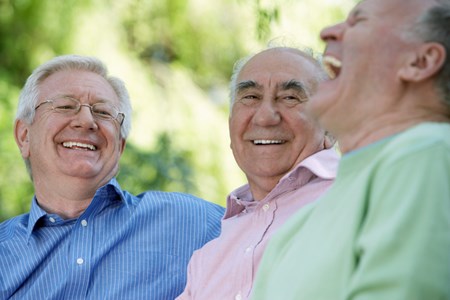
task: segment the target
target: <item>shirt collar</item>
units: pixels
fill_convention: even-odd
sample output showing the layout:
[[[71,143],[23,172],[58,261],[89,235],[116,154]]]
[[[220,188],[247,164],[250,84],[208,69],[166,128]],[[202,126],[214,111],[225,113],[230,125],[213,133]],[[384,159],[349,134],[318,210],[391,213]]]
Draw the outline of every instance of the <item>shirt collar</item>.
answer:
[[[120,186],[115,178],[112,178],[108,183],[98,189],[95,194],[93,199],[90,204],[82,215],[87,214],[91,214],[95,213],[108,205],[114,201],[123,201],[128,207],[129,203],[125,199],[123,192],[120,187]],[[29,220],[27,228],[27,238],[29,239],[33,231],[46,216],[50,217],[51,216],[64,222],[60,217],[54,214],[49,214],[44,210],[40,207],[37,201],[36,196],[33,197],[29,216]]]
[[[293,169],[282,177],[275,187],[273,189],[265,198],[260,201],[255,202],[251,193],[249,184],[246,184],[238,188],[230,193],[227,198],[227,206],[224,219],[226,219],[236,215],[247,209],[263,205],[282,194],[299,188],[305,185],[314,178],[317,177],[330,180],[335,178],[339,162],[339,156],[333,147],[332,149],[328,149],[322,150],[308,157],[302,161]]]

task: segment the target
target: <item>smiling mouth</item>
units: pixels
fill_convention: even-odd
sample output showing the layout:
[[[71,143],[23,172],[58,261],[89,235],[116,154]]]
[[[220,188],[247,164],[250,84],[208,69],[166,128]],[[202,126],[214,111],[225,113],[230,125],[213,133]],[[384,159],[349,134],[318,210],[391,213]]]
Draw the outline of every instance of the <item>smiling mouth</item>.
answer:
[[[256,145],[278,145],[283,144],[287,141],[283,140],[253,140],[253,144]]]
[[[97,147],[91,144],[87,144],[78,142],[63,142],[62,145],[66,148],[84,150],[94,151],[98,148]]]
[[[339,74],[342,67],[342,62],[338,59],[334,57],[330,56],[324,56],[323,61],[323,65],[326,72],[329,75],[330,79],[335,79]]]

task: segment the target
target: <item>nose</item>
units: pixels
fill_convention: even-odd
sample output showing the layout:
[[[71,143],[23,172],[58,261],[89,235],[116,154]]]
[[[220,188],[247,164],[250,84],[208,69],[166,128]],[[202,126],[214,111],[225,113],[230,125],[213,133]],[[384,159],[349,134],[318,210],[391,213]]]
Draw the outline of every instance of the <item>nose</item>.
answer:
[[[96,121],[92,113],[91,107],[90,106],[86,104],[81,104],[80,109],[73,119],[72,123],[75,128],[85,128],[90,130],[94,130],[98,129],[98,126]]]
[[[272,126],[276,125],[280,122],[281,118],[280,112],[278,107],[275,101],[267,99],[264,99],[261,104],[257,107],[255,112],[253,116],[253,122],[255,125],[262,126]]]
[[[344,32],[344,28],[345,24],[343,22],[330,26],[329,26],[323,29],[320,34],[320,38],[325,42],[327,42],[341,40]]]

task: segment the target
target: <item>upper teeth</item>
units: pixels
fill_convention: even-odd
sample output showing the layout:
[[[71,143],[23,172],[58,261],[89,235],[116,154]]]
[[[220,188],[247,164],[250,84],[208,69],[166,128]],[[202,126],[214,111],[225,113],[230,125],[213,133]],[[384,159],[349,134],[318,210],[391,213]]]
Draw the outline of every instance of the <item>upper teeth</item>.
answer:
[[[284,142],[283,140],[254,140],[254,144],[280,144]]]
[[[325,56],[323,59],[324,68],[327,73],[331,79],[333,79],[337,77],[336,69],[340,69],[342,66],[342,62],[336,58],[331,56]]]
[[[75,147],[86,148],[90,150],[96,150],[96,147],[94,145],[88,144],[77,142],[64,142],[63,145],[64,147],[69,148]]]

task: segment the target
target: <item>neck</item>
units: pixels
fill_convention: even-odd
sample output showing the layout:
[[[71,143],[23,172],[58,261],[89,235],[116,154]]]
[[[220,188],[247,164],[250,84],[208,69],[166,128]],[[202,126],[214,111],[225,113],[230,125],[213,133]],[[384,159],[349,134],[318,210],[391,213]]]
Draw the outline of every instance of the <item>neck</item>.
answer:
[[[49,180],[34,180],[34,184],[36,197],[39,204],[47,213],[53,213],[57,214],[64,219],[76,218],[80,216],[90,204],[97,190],[102,185],[94,185],[90,182],[85,180],[73,180],[69,183],[56,183]],[[52,182],[52,185],[47,183]]]
[[[254,200],[259,201],[265,198],[276,185],[280,179],[282,177],[272,177],[270,178],[258,178],[248,179],[250,190],[254,199]]]
[[[344,153],[366,146],[384,138],[397,134],[419,124],[427,122],[450,122],[450,113],[449,108],[440,97],[434,86],[434,82],[429,80],[420,84],[405,83],[399,88],[393,92],[382,95],[377,99],[368,97],[364,101],[377,101],[378,105],[368,112],[367,106],[344,128],[337,129],[335,135],[339,142],[340,149]]]
[[[69,219],[78,218],[86,209],[89,205],[92,199],[88,199],[80,201],[64,200],[61,199],[57,202],[52,201],[48,201],[48,199],[42,198],[36,195],[39,206],[48,213],[52,214],[56,214],[63,219]]]
[[[339,142],[339,147],[343,154],[355,150],[373,143],[382,139],[404,131],[419,124],[427,122],[450,122],[450,119],[444,115],[430,115],[426,116],[418,114],[416,115],[410,115],[403,118],[395,116],[395,113],[389,115],[389,114],[353,127],[356,129],[341,134],[337,134],[337,138]]]

